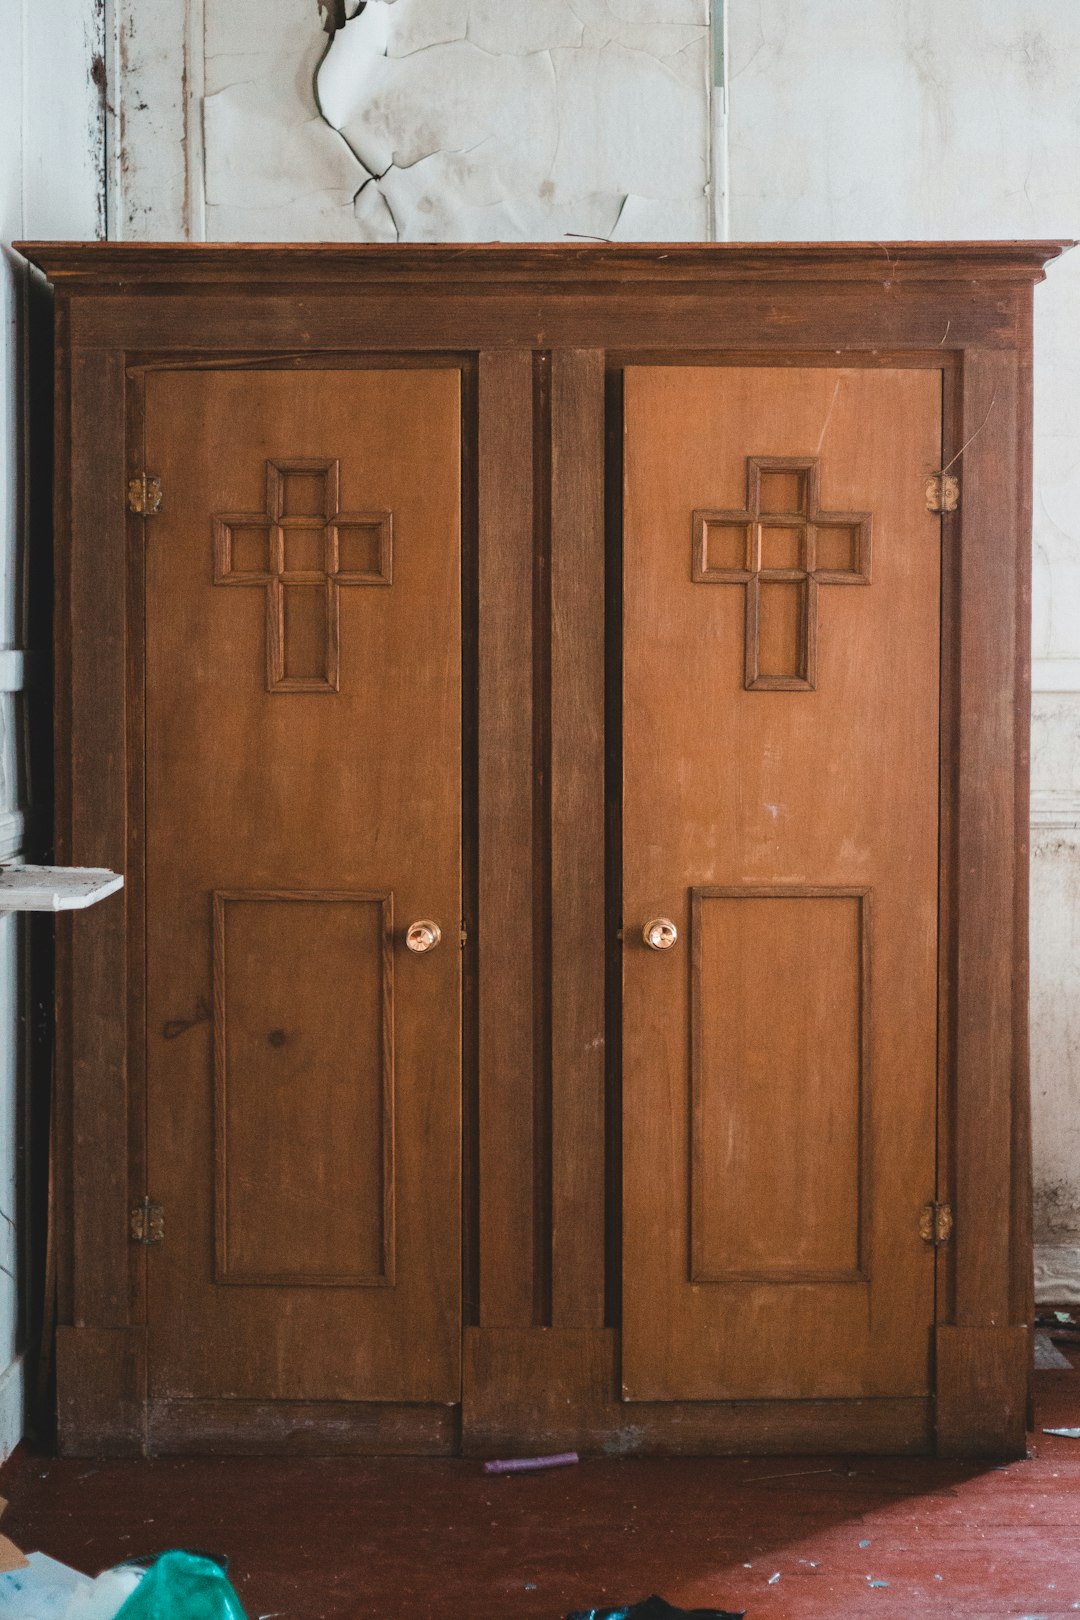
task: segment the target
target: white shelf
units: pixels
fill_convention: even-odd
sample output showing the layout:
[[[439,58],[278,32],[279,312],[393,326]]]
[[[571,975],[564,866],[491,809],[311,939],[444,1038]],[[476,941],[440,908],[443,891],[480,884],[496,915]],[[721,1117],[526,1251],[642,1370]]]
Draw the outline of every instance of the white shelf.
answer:
[[[120,889],[124,882],[123,876],[106,869],[73,867],[24,865],[0,868],[0,911],[28,911],[55,912],[86,909]]]

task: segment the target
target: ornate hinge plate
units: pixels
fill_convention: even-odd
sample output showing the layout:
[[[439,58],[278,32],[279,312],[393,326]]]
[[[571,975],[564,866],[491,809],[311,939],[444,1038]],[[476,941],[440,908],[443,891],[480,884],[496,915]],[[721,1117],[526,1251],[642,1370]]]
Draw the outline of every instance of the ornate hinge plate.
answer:
[[[923,1241],[936,1247],[944,1245],[949,1241],[953,1228],[953,1211],[948,1203],[931,1202],[925,1205],[919,1213],[919,1235]]]
[[[148,477],[145,473],[129,481],[128,488],[128,507],[131,512],[145,517],[156,514],[161,508],[163,496],[160,480],[154,477]]]
[[[951,513],[958,509],[960,494],[960,485],[957,477],[939,472],[927,481],[925,492],[927,510],[932,513]]]
[[[129,1235],[132,1243],[148,1246],[162,1242],[164,1237],[164,1212],[163,1207],[152,1202],[147,1196],[138,1204],[131,1207],[129,1214]]]

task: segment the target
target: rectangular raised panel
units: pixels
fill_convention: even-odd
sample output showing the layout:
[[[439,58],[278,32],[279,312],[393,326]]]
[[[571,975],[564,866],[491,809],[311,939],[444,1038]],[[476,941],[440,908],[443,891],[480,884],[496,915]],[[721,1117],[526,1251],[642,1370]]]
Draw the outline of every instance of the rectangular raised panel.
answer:
[[[862,1281],[867,1271],[869,1189],[864,1141],[869,1115],[870,901],[863,890],[786,887],[770,888],[698,888],[693,891],[691,1008],[693,1036],[691,1279],[694,1283]]]
[[[220,892],[214,895],[216,1281],[237,1284],[385,1286],[393,1282],[393,999],[392,900],[387,894]]]

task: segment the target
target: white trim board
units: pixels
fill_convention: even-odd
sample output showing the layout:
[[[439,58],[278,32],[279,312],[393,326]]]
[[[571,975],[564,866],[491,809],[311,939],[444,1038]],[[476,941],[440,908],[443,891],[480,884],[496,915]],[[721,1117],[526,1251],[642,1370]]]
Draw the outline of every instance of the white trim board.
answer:
[[[26,835],[27,823],[27,814],[22,808],[4,811],[0,809],[0,861],[13,861],[20,858]]]
[[[40,652],[13,648],[1,648],[0,653],[0,692],[18,692],[39,684],[45,671],[45,658]]]
[[[19,1351],[0,1374],[0,1462],[6,1461],[23,1437],[25,1393],[24,1388],[24,1355]]]
[[[1033,792],[1031,796],[1030,825],[1034,832],[1054,830],[1071,830],[1080,829],[1080,792],[1068,789],[1046,789]]]
[[[1032,692],[1080,693],[1080,658],[1059,657],[1033,658],[1031,669]]]
[[[34,911],[55,912],[86,909],[123,887],[123,876],[106,869],[25,865],[0,867],[0,911]]]

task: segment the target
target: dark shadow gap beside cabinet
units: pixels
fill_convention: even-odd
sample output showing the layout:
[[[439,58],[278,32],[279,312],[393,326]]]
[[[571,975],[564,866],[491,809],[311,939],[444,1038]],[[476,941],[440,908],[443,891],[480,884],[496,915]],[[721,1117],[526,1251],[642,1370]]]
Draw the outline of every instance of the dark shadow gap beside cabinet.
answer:
[[[1032,288],[1064,242],[592,247],[23,245],[55,289],[56,858],[125,871],[124,891],[58,930],[56,1221],[58,1436],[65,1452],[480,1453],[507,1449],[666,1453],[872,1451],[1022,1455],[1031,1317],[1026,1001],[1026,875]]]

